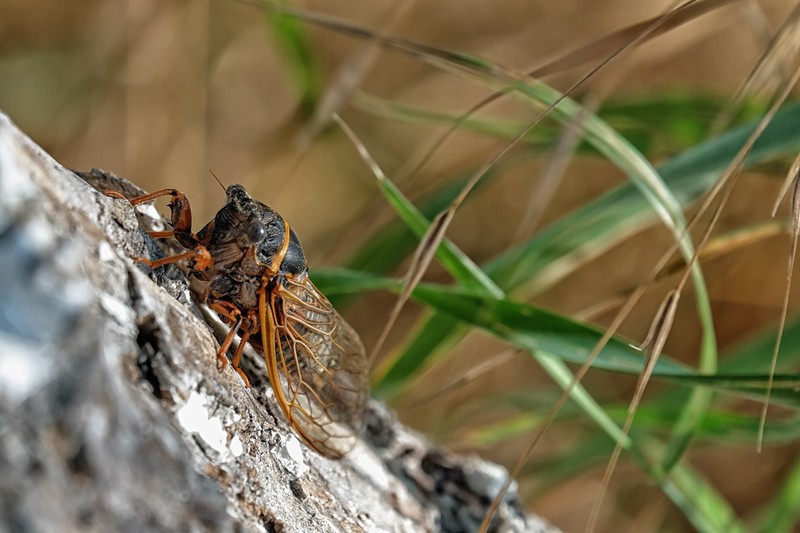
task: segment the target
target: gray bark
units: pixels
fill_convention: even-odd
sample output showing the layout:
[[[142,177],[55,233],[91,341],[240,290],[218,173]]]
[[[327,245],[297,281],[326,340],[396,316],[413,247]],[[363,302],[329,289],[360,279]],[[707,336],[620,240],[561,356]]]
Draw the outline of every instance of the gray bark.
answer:
[[[129,258],[162,253],[139,227],[161,222],[135,211],[128,203],[105,196],[86,182],[136,195],[139,189],[115,176],[95,171],[82,178],[61,166],[0,114],[0,531],[472,531],[507,474],[504,469],[473,457],[460,457],[434,447],[398,423],[379,402],[370,402],[363,440],[344,460],[332,461],[317,455],[297,441],[277,408],[266,380],[254,380],[249,390],[229,366],[218,372],[213,316],[206,320],[191,298],[185,278],[175,266],[151,271]],[[520,511],[511,490],[492,526],[499,531],[551,531],[545,523]],[[247,375],[265,375],[260,359],[249,357]]]

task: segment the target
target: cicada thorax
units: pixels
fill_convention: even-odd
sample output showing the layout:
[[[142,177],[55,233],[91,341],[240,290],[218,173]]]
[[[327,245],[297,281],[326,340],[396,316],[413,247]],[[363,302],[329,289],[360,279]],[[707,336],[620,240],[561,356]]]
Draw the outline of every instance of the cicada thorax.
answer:
[[[309,280],[305,256],[298,238],[283,218],[268,206],[252,199],[241,186],[234,185],[225,190],[229,201],[197,235],[198,240],[211,253],[212,265],[207,270],[193,272],[192,276],[207,285],[202,296],[242,338],[264,355],[270,381],[282,410],[295,430],[307,444],[326,456],[341,457],[354,445],[361,422],[368,391],[368,366],[364,348],[358,336]],[[238,369],[239,349],[232,364],[246,381],[246,376]],[[225,350],[231,339],[230,334],[224,345]]]
[[[281,216],[268,206],[252,199],[241,186],[233,185],[227,188],[228,202],[198,234],[198,239],[208,250],[212,258],[212,266],[205,271],[193,273],[194,277],[203,282],[208,282],[207,297],[230,301],[242,310],[255,309],[258,305],[256,293],[261,289],[264,280],[279,275],[298,275],[306,271],[307,266],[298,240]]]

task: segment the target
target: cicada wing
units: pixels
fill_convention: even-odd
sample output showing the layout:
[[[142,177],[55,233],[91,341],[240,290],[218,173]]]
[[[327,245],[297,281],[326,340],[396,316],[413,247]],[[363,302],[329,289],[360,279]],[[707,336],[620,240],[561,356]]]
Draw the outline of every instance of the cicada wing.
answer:
[[[271,313],[275,319],[272,324],[275,329],[274,357],[270,357],[269,350],[265,350],[266,363],[276,367],[269,372],[273,388],[278,387],[276,394],[289,421],[306,443],[325,456],[338,459],[348,453],[356,443],[363,421],[363,416],[369,388],[368,362],[364,346],[357,334],[333,308],[331,304],[306,277],[303,281],[287,279],[272,292],[270,299]]]

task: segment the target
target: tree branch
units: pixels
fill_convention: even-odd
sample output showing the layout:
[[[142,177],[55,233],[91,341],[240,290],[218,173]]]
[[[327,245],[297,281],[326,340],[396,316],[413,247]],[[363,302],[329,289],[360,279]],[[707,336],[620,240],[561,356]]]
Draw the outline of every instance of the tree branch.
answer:
[[[151,271],[129,258],[163,253],[139,227],[160,224],[159,218],[135,212],[129,204],[105,196],[96,189],[114,188],[132,196],[141,193],[133,184],[98,170],[79,176],[61,166],[14,127],[7,117],[0,113],[0,473],[0,523],[12,531],[42,530],[353,531],[468,531],[476,529],[490,501],[507,475],[505,470],[474,457],[463,458],[435,448],[399,424],[379,402],[370,402],[364,440],[343,461],[329,461],[300,444],[285,422],[265,380],[254,380],[249,390],[229,366],[221,373],[216,366],[217,342],[208,323],[192,301],[186,280],[175,266]],[[494,528],[503,531],[552,531],[545,523],[520,511],[512,492],[495,520]],[[266,376],[261,359],[251,356],[249,376]]]

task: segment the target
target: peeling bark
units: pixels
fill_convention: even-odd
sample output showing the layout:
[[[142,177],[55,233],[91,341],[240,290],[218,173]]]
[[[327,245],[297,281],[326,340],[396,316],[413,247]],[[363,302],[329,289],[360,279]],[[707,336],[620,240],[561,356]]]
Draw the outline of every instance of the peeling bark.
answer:
[[[461,457],[436,448],[398,423],[378,401],[370,402],[363,440],[345,459],[331,462],[299,443],[282,417],[266,380],[253,379],[249,390],[230,367],[217,371],[215,328],[225,327],[193,304],[187,281],[174,265],[154,272],[129,259],[134,256],[157,256],[164,253],[141,229],[161,222],[97,191],[111,187],[133,197],[141,191],[121,178],[95,170],[80,177],[58,164],[0,114],[0,529],[17,531],[470,531],[475,529],[506,475],[505,470],[474,457]],[[553,531],[545,522],[521,512],[512,491],[493,524],[497,531]],[[242,364],[249,376],[264,376],[263,363],[256,355]]]

